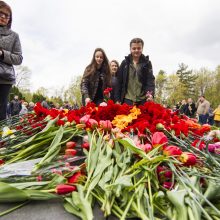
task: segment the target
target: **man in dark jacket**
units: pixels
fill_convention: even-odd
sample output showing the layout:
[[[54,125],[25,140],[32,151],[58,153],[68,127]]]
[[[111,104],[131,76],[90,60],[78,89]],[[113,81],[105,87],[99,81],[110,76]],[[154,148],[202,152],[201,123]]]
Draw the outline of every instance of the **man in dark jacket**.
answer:
[[[153,74],[152,65],[150,59],[149,61],[149,56],[145,56],[142,54],[144,43],[142,39],[138,38],[133,38],[130,43],[130,53],[122,62],[120,66],[117,74],[118,86],[116,90],[116,101],[122,103],[126,103],[130,105],[138,105],[143,104],[154,96],[155,88],[155,78]]]
[[[187,105],[186,103],[186,108],[184,113],[189,117],[191,118],[195,117],[196,110],[196,106],[192,99],[193,98],[188,98]]]
[[[15,94],[14,98],[10,103],[10,108],[11,116],[18,115],[22,108],[22,106],[21,101],[20,101],[18,96],[16,95]]]

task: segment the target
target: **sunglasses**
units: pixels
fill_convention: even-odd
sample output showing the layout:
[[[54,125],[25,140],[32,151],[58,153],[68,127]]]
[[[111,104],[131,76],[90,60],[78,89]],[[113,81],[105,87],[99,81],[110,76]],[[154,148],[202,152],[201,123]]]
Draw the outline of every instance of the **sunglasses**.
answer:
[[[10,17],[10,15],[6,13],[0,11],[0,17],[2,18],[9,19]]]

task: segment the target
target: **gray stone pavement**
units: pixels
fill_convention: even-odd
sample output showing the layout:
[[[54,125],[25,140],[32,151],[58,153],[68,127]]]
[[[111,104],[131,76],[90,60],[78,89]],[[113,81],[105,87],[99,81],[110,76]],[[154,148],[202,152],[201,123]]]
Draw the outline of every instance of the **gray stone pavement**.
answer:
[[[56,201],[52,200],[50,201],[32,201],[28,204],[4,216],[0,217],[1,220],[78,220],[80,219],[71,214],[65,211],[61,201]],[[113,220],[117,220],[117,218],[112,216],[113,217],[105,218],[103,215],[99,207],[95,205],[94,210],[94,220],[106,220],[104,219]],[[14,204],[0,204],[0,212],[1,212],[9,208],[11,208],[16,205]]]

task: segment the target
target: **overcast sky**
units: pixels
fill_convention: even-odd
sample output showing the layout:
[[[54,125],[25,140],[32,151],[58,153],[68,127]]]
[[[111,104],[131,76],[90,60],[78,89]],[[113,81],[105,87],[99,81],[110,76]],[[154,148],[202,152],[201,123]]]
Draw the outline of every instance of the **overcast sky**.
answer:
[[[168,73],[172,73],[177,70],[179,63],[185,63],[192,69],[198,69],[203,66],[213,70],[220,64],[220,0],[125,0],[9,0],[5,1],[12,6],[13,14],[13,20],[12,29],[19,34],[22,45],[24,59],[22,65],[27,66],[31,69],[32,73],[31,82],[33,91],[42,86],[51,90],[64,86],[68,86],[71,79],[78,75],[82,75],[86,66],[90,63],[95,48],[100,47],[104,49],[109,60],[117,59],[120,63],[129,52],[129,43],[132,38],[139,37],[145,41],[144,54],[149,56],[152,62],[155,76],[161,68]]]

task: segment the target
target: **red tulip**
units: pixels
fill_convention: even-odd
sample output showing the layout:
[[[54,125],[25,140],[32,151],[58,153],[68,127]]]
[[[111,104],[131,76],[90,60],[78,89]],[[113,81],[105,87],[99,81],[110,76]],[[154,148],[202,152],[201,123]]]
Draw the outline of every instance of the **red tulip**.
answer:
[[[60,195],[66,194],[76,190],[76,187],[71,185],[61,184],[59,186],[58,184],[55,190],[56,193]]]
[[[90,145],[89,144],[88,142],[84,142],[82,145],[82,148],[89,150]]]
[[[197,160],[196,156],[192,153],[188,152],[183,152],[180,156],[180,158],[179,158],[182,163],[187,166],[195,165]]]
[[[75,156],[77,152],[77,150],[73,149],[66,149],[65,151],[65,155],[70,156]]]
[[[166,146],[165,148],[164,146],[163,153],[164,155],[169,156],[175,156],[183,154],[182,153],[182,151],[179,147],[175,146]]]
[[[1,158],[0,161],[0,165],[4,164],[4,162]]]
[[[37,181],[40,182],[42,181],[42,176],[40,175],[39,174],[36,178]]]
[[[163,185],[163,187],[167,189],[171,189],[173,185],[173,183],[171,182],[164,182]]]
[[[158,175],[162,172],[166,170],[167,169],[163,166],[157,166],[157,173]]]
[[[83,176],[81,172],[80,171],[75,173],[70,177],[68,179],[68,183],[73,183],[71,184],[75,183],[78,183],[82,177]]]
[[[66,143],[66,149],[72,149],[76,147],[76,142],[72,141],[70,141]]]
[[[168,170],[164,172],[164,176],[167,178],[170,178],[171,179],[173,174],[172,171]]]
[[[155,132],[152,137],[152,143],[153,147],[158,147],[158,146],[167,144],[168,140],[166,136],[163,132]]]
[[[197,139],[193,141],[192,146],[195,147],[200,148],[198,149],[203,150],[206,146],[205,142],[203,141],[199,141],[201,140]]]

